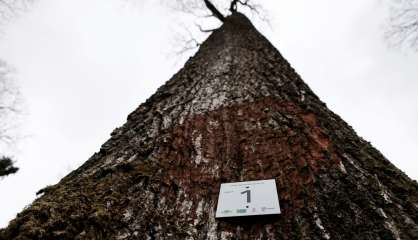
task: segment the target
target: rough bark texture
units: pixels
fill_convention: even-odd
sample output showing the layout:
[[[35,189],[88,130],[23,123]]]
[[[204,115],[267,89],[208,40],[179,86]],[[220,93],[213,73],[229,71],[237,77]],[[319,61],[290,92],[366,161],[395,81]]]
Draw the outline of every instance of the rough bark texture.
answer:
[[[354,130],[322,103],[281,55],[252,25],[242,14],[236,13],[226,18],[224,25],[213,33],[201,47],[198,53],[186,63],[185,67],[128,117],[127,123],[113,132],[110,139],[81,167],[67,176],[56,185],[43,189],[43,195],[21,213],[0,234],[0,239],[260,239],[367,239],[371,240],[418,239],[418,185],[394,166],[378,151],[356,134]],[[264,179],[275,178],[283,213],[278,216],[217,220],[214,216],[220,183]]]

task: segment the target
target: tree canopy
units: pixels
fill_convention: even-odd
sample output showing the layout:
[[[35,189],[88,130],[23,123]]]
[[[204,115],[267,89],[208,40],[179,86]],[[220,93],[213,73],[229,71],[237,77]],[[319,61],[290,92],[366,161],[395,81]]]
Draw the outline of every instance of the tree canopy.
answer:
[[[173,8],[184,12],[191,13],[197,15],[201,11],[208,13],[203,16],[208,17],[214,17],[223,22],[225,21],[225,17],[235,12],[239,11],[239,8],[246,8],[256,13],[260,13],[262,9],[261,5],[259,4],[257,0],[177,0],[173,1],[163,0],[165,2],[169,4]]]

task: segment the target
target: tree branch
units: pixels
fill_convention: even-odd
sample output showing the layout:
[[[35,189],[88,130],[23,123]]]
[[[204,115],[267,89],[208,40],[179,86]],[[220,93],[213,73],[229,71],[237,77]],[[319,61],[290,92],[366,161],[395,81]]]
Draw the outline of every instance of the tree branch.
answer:
[[[229,10],[233,13],[237,11],[237,2],[238,4],[239,0],[232,0],[230,6]]]
[[[222,22],[226,21],[225,20],[225,18],[221,12],[208,0],[204,0],[205,6],[212,12],[213,16],[214,16]]]
[[[210,33],[216,30],[216,28],[214,29],[203,29],[201,25],[197,24],[195,24],[199,29],[201,32],[206,33]]]

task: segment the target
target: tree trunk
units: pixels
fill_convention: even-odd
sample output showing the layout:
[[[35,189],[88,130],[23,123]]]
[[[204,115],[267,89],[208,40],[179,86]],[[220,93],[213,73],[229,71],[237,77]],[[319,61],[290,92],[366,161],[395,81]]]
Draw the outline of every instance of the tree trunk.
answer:
[[[402,239],[418,239],[418,185],[388,161],[382,154],[361,138],[338,116],[329,110],[310,89],[277,50],[257,31],[246,17],[237,12],[225,19],[224,24],[205,41],[196,55],[176,74],[151,97],[128,116],[127,123],[113,131],[109,140],[82,166],[64,178],[57,185],[41,190],[42,196],[20,214],[0,234],[0,239],[236,239],[365,239],[373,240]],[[275,178],[282,211],[282,215],[228,219],[214,219],[220,183]]]

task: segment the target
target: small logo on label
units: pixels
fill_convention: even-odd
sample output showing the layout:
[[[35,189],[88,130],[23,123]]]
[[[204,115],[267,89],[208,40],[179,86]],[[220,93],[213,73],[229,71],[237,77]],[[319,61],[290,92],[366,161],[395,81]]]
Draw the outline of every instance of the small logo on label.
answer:
[[[248,211],[245,209],[237,209],[237,213],[245,213]]]
[[[225,210],[221,212],[224,214],[229,214],[233,212],[232,210]]]
[[[262,207],[261,210],[262,212],[266,212],[266,210],[274,210],[274,208],[270,207]]]

